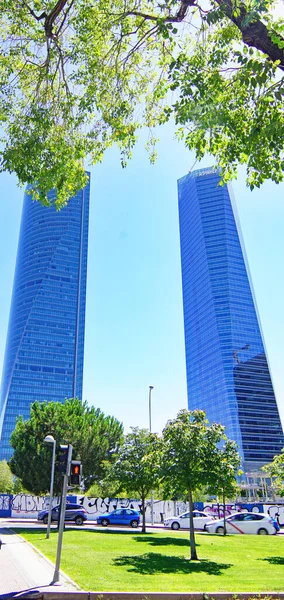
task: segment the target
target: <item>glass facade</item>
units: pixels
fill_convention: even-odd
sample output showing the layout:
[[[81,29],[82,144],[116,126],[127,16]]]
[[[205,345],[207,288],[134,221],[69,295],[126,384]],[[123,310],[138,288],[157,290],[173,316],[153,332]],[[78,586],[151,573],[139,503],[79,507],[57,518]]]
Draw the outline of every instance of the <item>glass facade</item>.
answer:
[[[15,427],[16,417],[21,415],[28,420],[30,412],[30,404],[36,401],[56,401],[63,402],[66,398],[77,397],[82,398],[87,264],[89,207],[90,177],[86,187],[77,193],[60,212],[56,211],[53,202],[51,207],[42,206],[37,202],[33,202],[30,195],[25,194],[23,208],[9,322],[1,386],[0,405],[0,460],[9,460],[12,450],[9,444],[10,436]],[[54,193],[50,192],[50,201],[54,200]]]
[[[235,206],[227,185],[221,186],[219,174],[212,169],[204,169],[190,173],[178,181],[181,254],[186,358],[188,401],[189,410],[199,408],[205,410],[210,422],[219,422],[225,424],[227,436],[237,442],[246,470],[257,469],[262,465],[271,461],[274,455],[279,453],[284,445],[284,439],[262,336]]]

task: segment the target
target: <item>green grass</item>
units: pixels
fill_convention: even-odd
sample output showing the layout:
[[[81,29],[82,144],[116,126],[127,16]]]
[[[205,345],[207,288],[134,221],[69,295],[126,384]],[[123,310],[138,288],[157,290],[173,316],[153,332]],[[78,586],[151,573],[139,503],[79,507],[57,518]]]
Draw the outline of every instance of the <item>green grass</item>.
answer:
[[[284,591],[284,536],[243,536],[233,535],[224,537],[215,535],[196,534],[199,561],[190,562],[188,533],[167,531],[143,534],[139,532],[132,533],[126,532],[120,533],[109,530],[104,531],[76,530],[68,529],[64,534],[61,568],[67,574],[83,589],[89,591],[134,591],[211,592],[215,591],[250,592]],[[45,530],[18,530],[21,535],[54,562],[56,553],[57,533],[52,531],[49,541],[45,537]]]

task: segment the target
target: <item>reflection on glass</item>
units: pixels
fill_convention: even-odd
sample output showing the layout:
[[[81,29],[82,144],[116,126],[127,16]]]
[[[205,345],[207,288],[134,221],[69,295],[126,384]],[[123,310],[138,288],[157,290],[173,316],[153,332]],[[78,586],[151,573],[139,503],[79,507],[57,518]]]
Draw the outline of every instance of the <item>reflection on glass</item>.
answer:
[[[256,468],[272,460],[284,445],[284,439],[263,342],[247,263],[235,207],[227,186],[219,186],[220,175],[212,169],[203,169],[189,174],[178,181],[182,275],[188,402],[189,409],[200,408],[205,410],[210,421],[221,422],[226,426],[226,434],[237,442],[247,470]]]
[[[25,419],[29,418],[30,404],[35,401],[57,401],[62,402],[68,397],[82,397],[87,258],[90,180],[87,186],[73,197],[60,212],[56,212],[54,205],[47,207],[32,201],[31,196],[25,193],[10,314],[2,379],[0,401],[0,460],[9,460],[12,450],[9,444],[10,436],[15,427],[16,417],[21,414]],[[54,193],[50,193],[50,200],[54,200]]]

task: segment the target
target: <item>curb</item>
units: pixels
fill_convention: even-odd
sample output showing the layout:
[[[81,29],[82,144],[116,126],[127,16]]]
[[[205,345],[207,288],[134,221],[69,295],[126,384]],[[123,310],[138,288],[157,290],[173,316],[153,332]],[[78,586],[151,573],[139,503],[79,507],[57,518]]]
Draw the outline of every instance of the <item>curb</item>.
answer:
[[[139,592],[71,592],[52,591],[42,592],[35,590],[31,593],[19,594],[9,597],[18,600],[82,600],[284,600],[284,592],[249,593],[218,592],[210,594],[197,592],[189,593]]]

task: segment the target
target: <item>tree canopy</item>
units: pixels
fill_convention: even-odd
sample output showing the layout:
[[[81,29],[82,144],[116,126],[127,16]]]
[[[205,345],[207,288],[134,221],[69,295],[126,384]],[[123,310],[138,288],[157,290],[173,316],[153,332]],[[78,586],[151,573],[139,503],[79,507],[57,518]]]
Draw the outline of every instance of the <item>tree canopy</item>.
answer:
[[[26,489],[36,494],[48,493],[50,485],[51,459],[52,444],[48,444],[43,441],[46,435],[51,434],[56,441],[58,451],[60,444],[72,444],[73,448],[72,459],[82,460],[84,483],[87,490],[93,482],[101,480],[105,472],[105,465],[115,460],[116,454],[123,439],[123,426],[115,417],[107,416],[99,409],[88,407],[86,402],[82,402],[77,399],[69,399],[63,403],[53,402],[35,403],[31,404],[30,419],[25,421],[20,416],[11,437],[11,442],[14,452],[9,464],[13,473],[20,477]],[[55,491],[57,494],[60,490],[61,475],[57,474],[55,480]]]
[[[113,467],[113,472],[115,477],[120,483],[120,489],[125,490],[130,493],[136,492],[141,499],[143,524],[142,522],[142,532],[146,531],[145,516],[145,501],[151,490],[158,486],[161,475],[160,468],[161,460],[162,442],[158,435],[147,430],[136,427],[130,433],[125,436],[124,445],[119,449],[118,458]]]
[[[279,492],[281,496],[284,496],[284,447],[280,455],[275,455],[272,462],[268,464],[263,466],[262,469],[264,472],[269,474],[274,480],[274,484]]]
[[[236,478],[242,471],[239,470],[241,466],[241,459],[236,442],[226,439],[224,445],[218,448],[217,451],[218,456],[216,462],[213,480],[211,481],[208,491],[212,494],[220,495],[222,499],[223,509],[224,535],[226,535],[226,499],[231,499],[236,495],[238,488]]]
[[[0,493],[4,493],[9,494],[13,493],[14,489],[14,480],[13,475],[6,461],[4,460],[0,462]]]
[[[197,555],[194,531],[193,514],[193,492],[201,486],[213,484],[215,480],[215,475],[219,470],[219,443],[226,439],[224,426],[215,423],[209,425],[204,411],[198,410],[190,411],[182,409],[175,419],[168,421],[163,431],[163,438],[165,446],[162,462],[162,470],[165,488],[170,496],[170,490],[178,490],[188,497],[190,512],[190,537],[191,559],[197,561]]]
[[[207,151],[215,157],[225,181],[234,176],[239,163],[247,163],[248,182],[251,187],[258,186],[268,177],[277,182],[283,181],[283,147],[284,131],[283,98],[284,42],[283,21],[273,16],[274,1],[268,0],[132,0],[0,0],[0,123],[3,133],[1,141],[1,169],[16,173],[20,182],[32,184],[33,197],[47,203],[47,192],[54,187],[57,192],[57,207],[62,206],[86,181],[83,161],[87,157],[92,164],[102,160],[105,150],[115,143],[120,147],[122,166],[131,154],[139,129],[145,126],[149,129],[148,148],[151,160],[155,159],[155,128],[172,118],[176,124],[178,137],[201,158]]]

